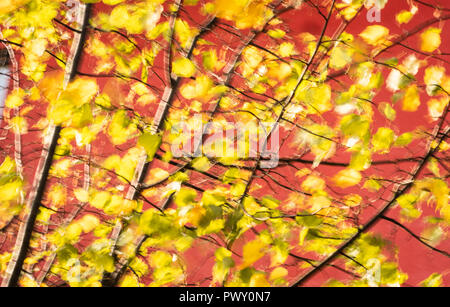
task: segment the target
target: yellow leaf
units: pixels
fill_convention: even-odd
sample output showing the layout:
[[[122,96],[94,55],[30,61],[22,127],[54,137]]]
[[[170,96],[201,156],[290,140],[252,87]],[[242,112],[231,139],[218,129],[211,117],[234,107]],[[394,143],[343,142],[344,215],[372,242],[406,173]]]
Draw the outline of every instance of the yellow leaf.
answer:
[[[263,211],[264,209],[257,203],[253,197],[245,197],[243,201],[243,205],[246,210],[249,214],[254,215],[259,211]]]
[[[89,193],[85,189],[79,188],[74,191],[74,194],[78,201],[84,203],[89,201]]]
[[[383,127],[380,127],[377,132],[373,137],[372,141],[373,149],[375,152],[379,151],[383,152],[383,153],[388,151],[391,147],[394,142],[395,135],[393,131],[391,129]]]
[[[52,187],[49,192],[49,196],[48,197],[50,202],[57,208],[62,206],[65,205],[67,197],[67,191],[65,187],[63,185],[57,184]]]
[[[195,26],[191,28],[187,22],[181,19],[177,19],[175,23],[175,32],[177,36],[178,40],[183,48],[187,47],[189,43],[196,34],[198,34],[198,30]]]
[[[16,166],[14,160],[13,160],[8,156],[6,156],[6,157],[0,166],[0,174],[5,174],[12,173],[15,169]]]
[[[109,193],[104,191],[96,193],[90,201],[90,204],[95,208],[99,209],[103,209],[108,202],[110,201],[111,197]]]
[[[271,29],[266,33],[270,36],[274,38],[283,38],[285,36],[286,32],[280,29]]]
[[[197,194],[194,190],[186,188],[181,188],[176,195],[174,200],[176,204],[180,207],[182,207],[190,205],[194,203],[197,196]]]
[[[98,95],[95,100],[95,104],[103,108],[108,109],[112,107],[111,101],[110,97],[106,94],[100,94],[102,95]]]
[[[294,45],[291,43],[287,42],[283,42],[279,47],[279,53],[281,57],[288,57],[292,56],[295,52],[294,49]]]
[[[288,274],[288,270],[282,267],[277,267],[271,272],[269,280],[270,279],[272,281],[278,279],[286,277]]]
[[[24,117],[16,116],[10,120],[11,125],[14,131],[14,133],[21,134],[26,134],[28,131],[28,124],[25,118]]]
[[[317,191],[321,191],[324,190],[326,185],[324,180],[316,176],[312,175],[310,176],[308,176],[303,182],[301,186],[304,191],[308,193],[313,193]]]
[[[355,170],[351,169],[346,169],[339,172],[339,173],[335,175],[334,180],[335,183],[338,187],[345,188],[351,187],[356,185],[361,181],[362,177],[361,173]]]
[[[175,60],[172,65],[172,72],[178,76],[188,78],[194,75],[196,71],[196,69],[194,65],[189,59],[183,57]]]
[[[444,112],[446,108],[449,101],[447,97],[444,97],[440,99],[433,99],[429,101],[428,102],[428,108],[430,117],[436,120],[440,118]]]
[[[213,82],[206,76],[202,75],[202,76],[197,77],[195,81],[193,79],[192,81],[188,83],[183,85],[180,90],[183,97],[187,99],[191,99],[203,97],[205,99],[209,98],[208,97],[208,92],[212,89],[213,85]]]
[[[312,171],[308,168],[304,168],[296,172],[295,176],[299,178],[301,178],[305,176],[310,174],[311,172]]]
[[[232,253],[228,250],[222,247],[219,247],[215,252],[216,263],[213,268],[213,283],[223,283],[223,282],[227,275],[231,267],[234,266],[234,262],[232,258],[231,259]]]
[[[127,274],[120,282],[120,287],[129,288],[134,288],[139,286],[139,284],[138,280],[135,275],[131,274]]]
[[[409,133],[405,133],[399,136],[394,144],[401,147],[409,145],[412,142],[413,138],[413,134],[408,132]]]
[[[17,199],[19,197],[21,190],[22,186],[22,182],[21,182],[17,180],[0,186],[0,201],[5,202]]]
[[[135,124],[131,122],[125,110],[120,110],[114,114],[108,129],[108,133],[114,145],[120,145],[124,143],[135,133],[137,129]]]
[[[448,200],[449,196],[450,190],[446,182],[440,179],[434,178],[430,178],[423,180],[416,183],[416,188],[427,191],[431,191],[435,200],[436,204],[436,208],[439,209],[442,216],[446,221],[450,221],[450,205]]]
[[[241,266],[241,268],[245,268],[251,265],[257,261],[265,255],[265,253],[266,243],[262,242],[262,241],[258,239],[247,243],[243,248],[243,262]]]
[[[421,103],[418,89],[416,85],[411,85],[406,91],[403,101],[402,108],[404,111],[411,112],[416,112],[419,107]]]
[[[433,246],[438,246],[441,242],[442,241],[445,234],[444,230],[439,226],[432,226],[434,227],[426,228],[421,234],[421,238],[425,239],[427,242]]]
[[[368,26],[363,32],[359,34],[362,37],[365,42],[373,46],[378,46],[386,42],[387,41],[387,37],[389,34],[389,29],[383,26],[379,25],[371,25],[373,26]]]
[[[152,103],[156,101],[157,100],[157,96],[156,96],[152,93],[141,96],[137,101],[138,103],[139,104],[143,106],[147,106],[147,105]]]
[[[406,10],[402,10],[399,14],[396,15],[396,19],[399,24],[404,24],[408,23],[413,17],[415,15],[411,12]]]
[[[340,1],[342,2],[336,4],[336,6],[339,10],[339,14],[343,16],[348,21],[355,17],[355,15],[359,13],[360,11],[361,6],[363,5],[364,1]]]
[[[2,0],[0,4],[0,14],[6,14],[15,10],[16,9],[20,6],[29,1],[30,0]]]
[[[396,112],[390,104],[386,102],[381,102],[383,103],[380,103],[378,108],[381,113],[389,120],[391,121],[395,120],[396,116]]]
[[[27,40],[24,45],[26,46],[24,46],[27,50],[29,52],[34,56],[41,57],[44,53],[46,49],[48,42],[46,39],[42,38],[37,38],[35,39]]]
[[[443,284],[443,280],[442,275],[441,275],[437,273],[432,273],[428,278],[421,282],[421,286],[426,287],[439,287]]]
[[[121,163],[121,159],[120,156],[116,155],[111,155],[113,156],[109,156],[103,163],[103,167],[109,170],[113,170],[119,167]]]
[[[71,104],[77,107],[79,107],[91,101],[98,92],[98,87],[97,83],[94,79],[86,78],[77,78],[73,82],[69,84],[65,92],[61,93],[60,100],[63,101],[70,101]]]
[[[23,101],[24,94],[22,90],[15,90],[17,91],[13,91],[7,98],[5,102],[5,106],[9,108],[17,108],[24,104],[24,99]]]
[[[68,177],[70,168],[72,165],[72,161],[68,159],[64,159],[62,160],[61,160],[52,167],[51,171],[51,175],[55,177],[62,178],[64,178]]]
[[[312,86],[312,84],[308,84],[308,82],[304,82],[304,84],[296,91],[296,96],[299,100],[304,102],[307,106],[310,113],[319,113],[321,114],[331,110],[333,106],[331,103],[331,87],[327,84],[321,84],[316,86]]]
[[[48,223],[52,215],[56,213],[55,212],[46,208],[42,207],[40,209],[39,215],[38,213],[37,219],[38,221],[44,223]]]
[[[204,157],[199,157],[193,160],[192,163],[192,167],[197,170],[203,172],[204,172],[208,171],[211,167],[211,163],[210,163],[208,158],[203,156]]]
[[[424,79],[425,83],[427,86],[427,93],[430,97],[434,95],[436,91],[440,89],[439,84],[440,86],[445,76],[445,71],[446,69],[442,66],[429,66],[425,71]]]
[[[81,226],[76,223],[72,223],[66,228],[65,235],[65,239],[70,240],[68,241],[74,240],[78,240],[79,237],[82,232],[82,230]]]
[[[130,213],[133,210],[137,208],[137,203],[138,202],[125,199],[118,195],[112,195],[111,199],[103,209],[105,213],[113,215],[126,214]]]
[[[206,212],[206,210],[202,207],[198,205],[197,204],[194,208],[189,211],[186,215],[186,222],[188,222],[195,226],[196,227],[198,227],[201,220],[205,214]]]
[[[116,171],[119,176],[119,180],[125,183],[131,181],[133,178],[135,169],[137,164],[139,160],[142,156],[142,151],[139,147],[134,147],[129,150],[125,156],[121,159],[119,164],[116,167]]]
[[[355,151],[352,155],[351,161],[349,167],[358,171],[362,171],[367,169],[370,167],[372,160],[371,161],[372,156],[371,151],[368,149],[364,148],[359,151]]]
[[[450,192],[446,182],[442,180],[438,179],[431,179],[430,182],[430,189],[436,199],[437,208],[444,208],[445,206],[449,206],[448,198],[449,196],[449,192]]]
[[[256,28],[262,27],[266,19],[265,17],[269,15],[271,11],[267,5],[271,2],[268,0],[250,0],[246,1],[238,0],[216,0],[210,5],[212,5],[210,13],[215,13],[217,17],[236,22],[237,27],[241,29],[253,27]]]
[[[127,4],[119,5],[114,8],[109,15],[109,23],[113,26],[119,28],[125,28],[129,34],[139,34],[146,30],[152,30],[158,21],[159,21],[162,9],[158,1],[145,1],[141,5],[137,4],[135,5]],[[122,2],[117,0],[104,0],[104,2],[116,4]],[[99,1],[90,1],[94,3]]]
[[[148,178],[146,181],[146,184],[151,185],[152,185],[168,178],[169,176],[170,178],[170,173],[160,168],[153,168],[149,171]]]
[[[332,51],[330,57],[330,67],[334,69],[339,69],[343,68],[347,65],[352,62],[353,49],[348,47],[349,46],[337,45]]]
[[[161,144],[162,140],[161,136],[157,134],[145,133],[140,136],[138,140],[138,144],[144,148],[147,154],[147,159],[148,161],[152,161]]]
[[[148,87],[142,83],[137,82],[133,84],[131,88],[137,95],[142,96],[150,93],[150,91]]]
[[[431,27],[421,34],[421,50],[425,52],[429,52],[429,53],[433,52],[440,47],[441,43],[441,39],[440,35],[442,31],[441,29],[433,27]]]
[[[441,85],[443,89],[447,92],[450,92],[450,76],[445,76],[442,81],[441,83],[442,83]]]
[[[24,287],[28,287],[33,288],[39,287],[39,286],[35,280],[27,275],[25,275],[20,281],[20,285]]]
[[[61,92],[55,85],[49,85],[48,89],[43,88],[42,90],[44,94],[50,101],[49,110],[48,110],[50,119],[56,124],[63,124],[68,125],[72,124],[78,126],[84,125],[91,119],[92,115],[90,109],[90,103],[97,93],[98,91],[98,85],[94,79],[86,78],[77,78],[67,86],[67,89]],[[49,83],[57,81],[52,78],[51,81],[42,82],[44,87]],[[57,90],[59,94],[53,93]],[[46,92],[50,90],[50,94]]]
[[[360,205],[362,201],[362,197],[359,195],[355,194],[351,194],[347,196],[346,195],[344,202],[348,207],[356,207]]]
[[[299,235],[299,244],[301,247],[304,243],[306,237],[309,232],[309,228],[307,227],[303,227]]]
[[[330,198],[324,195],[314,195],[308,199],[308,204],[311,208],[311,210],[315,212],[325,208],[329,208],[331,206],[331,202]]]
[[[273,62],[268,65],[269,71],[268,70],[268,75],[269,77],[277,79],[281,81],[285,80],[287,77],[291,76],[293,68],[288,63],[284,63],[284,62],[278,64],[278,63]]]
[[[30,97],[29,95],[30,100],[35,101],[39,100],[40,98],[40,92],[38,87],[36,86],[34,86],[34,87],[30,89]]]
[[[157,251],[153,253],[152,253],[149,258],[149,262],[152,267],[162,267],[170,265],[172,262],[173,257],[168,253],[163,251]]]
[[[447,220],[447,223],[450,223],[450,205],[447,205],[443,207],[440,211],[441,216],[445,219],[446,222]]]
[[[83,218],[78,221],[78,223],[83,231],[84,233],[88,233],[95,229],[100,223],[100,221],[97,217],[88,214],[88,215],[83,216]]]
[[[251,277],[249,285],[251,287],[269,287],[271,286],[267,280],[264,273],[256,273]]]

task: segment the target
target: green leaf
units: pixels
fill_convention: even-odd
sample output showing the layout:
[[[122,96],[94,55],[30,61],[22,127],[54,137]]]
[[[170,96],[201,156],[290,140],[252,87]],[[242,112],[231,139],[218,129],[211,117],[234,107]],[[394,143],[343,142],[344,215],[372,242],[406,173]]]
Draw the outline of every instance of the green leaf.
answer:
[[[387,152],[391,147],[394,142],[395,135],[393,131],[391,129],[387,128],[381,127],[373,137],[372,141],[373,149],[376,152]]]
[[[261,200],[261,204],[266,207],[270,209],[275,209],[279,207],[280,201],[276,199],[271,196],[264,196]]]
[[[410,132],[406,133],[405,133],[399,136],[394,144],[401,147],[409,145],[412,141],[413,140],[413,136],[412,133],[408,133]]]
[[[381,285],[399,286],[403,284],[408,278],[408,275],[400,271],[397,264],[392,262],[386,262],[381,265]]]
[[[147,154],[147,160],[148,162],[152,161],[161,144],[162,140],[162,137],[157,134],[145,133],[140,136],[139,137],[138,141],[138,145],[142,146],[145,150]]]
[[[379,109],[382,114],[389,120],[391,121],[395,120],[396,116],[396,112],[389,103],[384,102],[379,105]]]
[[[57,250],[57,258],[64,266],[66,262],[73,258],[78,258],[78,250],[72,245],[66,244]]]
[[[370,137],[370,130],[369,132],[370,125],[369,121],[358,115],[352,114],[346,116],[341,120],[340,127],[343,134],[348,137],[359,137],[361,140],[368,141]]]
[[[146,235],[151,236],[163,235],[165,234],[169,235],[174,230],[174,226],[170,218],[161,215],[153,210],[148,210],[144,212],[139,221],[139,227]]]
[[[358,171],[362,171],[368,169],[371,165],[371,154],[370,150],[366,149],[362,149],[362,150],[353,154],[352,157],[350,164],[350,168],[351,168]]]
[[[421,212],[416,208],[416,204],[418,200],[418,197],[414,195],[410,194],[403,194],[405,195],[401,195],[397,200],[398,205],[399,204],[402,209],[401,214],[406,217],[409,218],[416,219],[421,216]]]
[[[225,203],[226,201],[226,197],[223,195],[219,193],[216,193],[212,191],[205,191],[202,196],[202,200],[203,206],[207,207],[210,206],[219,206]]]
[[[174,200],[176,204],[180,207],[186,206],[194,202],[196,197],[197,197],[197,193],[194,190],[185,188],[181,188],[179,192],[176,193],[175,200]]]
[[[313,228],[323,224],[323,218],[314,215],[310,215],[306,212],[304,212],[299,215],[305,215],[303,216],[298,216],[296,217],[296,221],[298,225],[305,226],[309,228]]]
[[[199,157],[193,160],[192,163],[192,167],[196,170],[201,172],[205,172],[209,170],[211,167],[211,163],[210,163],[208,158],[204,156],[203,157]]]
[[[211,51],[207,51],[202,54],[203,60],[203,64],[205,67],[207,69],[213,71],[216,66],[218,60],[217,57],[216,53],[215,53]]]

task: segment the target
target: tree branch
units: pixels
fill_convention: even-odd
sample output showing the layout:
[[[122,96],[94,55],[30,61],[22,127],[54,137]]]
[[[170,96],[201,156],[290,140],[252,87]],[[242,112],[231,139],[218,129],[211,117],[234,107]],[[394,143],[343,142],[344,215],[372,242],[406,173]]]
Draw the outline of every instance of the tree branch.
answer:
[[[7,268],[6,273],[2,281],[2,287],[17,287],[24,261],[27,255],[36,219],[42,199],[44,195],[49,172],[51,166],[53,161],[53,157],[61,129],[61,126],[51,126],[46,139],[48,142],[44,146],[32,187],[24,212],[24,221],[20,226],[12,256]],[[71,51],[71,55],[67,62],[66,71],[64,78],[64,89],[76,74],[78,64],[80,60],[86,34],[86,28],[90,13],[91,5],[89,4],[80,3],[79,10],[79,23],[81,26],[81,33],[75,33]]]
[[[447,257],[450,257],[450,253],[447,252],[443,250],[441,250],[429,244],[423,240],[424,239],[420,237],[413,232],[408,228],[394,219],[390,218],[385,215],[382,215],[380,218],[390,222],[406,231],[408,233],[414,238],[421,243],[427,247]]]
[[[443,136],[440,137],[437,146],[433,148],[431,141],[430,143],[428,151],[413,173],[409,182],[402,188],[399,187],[389,202],[374,216],[363,226],[359,229],[357,233],[350,238],[333,253],[327,257],[315,268],[299,278],[292,283],[291,287],[295,287],[300,286],[312,277],[324,267],[332,261],[359,238],[359,236],[376,224],[381,217],[387,212],[400,196],[407,192],[412,187],[415,180],[418,176],[434,153],[438,150],[440,145],[448,135],[450,129],[447,129]],[[445,118],[448,112],[449,107],[447,105],[447,110],[445,111],[441,121],[437,127],[433,139],[436,140],[445,121]]]

